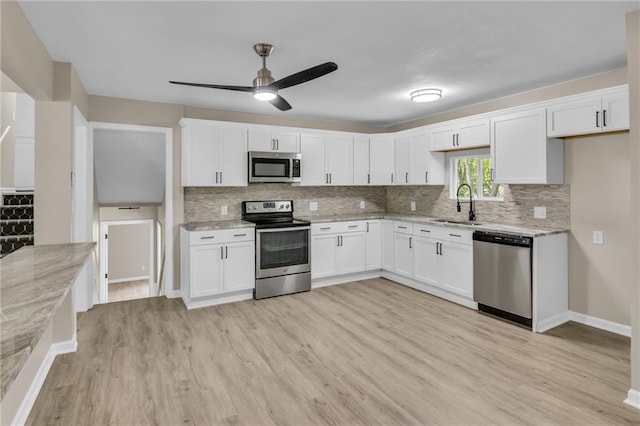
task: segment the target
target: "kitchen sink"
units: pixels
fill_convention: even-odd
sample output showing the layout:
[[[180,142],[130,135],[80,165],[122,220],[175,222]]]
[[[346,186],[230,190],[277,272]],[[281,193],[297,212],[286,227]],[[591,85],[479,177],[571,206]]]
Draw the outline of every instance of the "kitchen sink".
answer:
[[[461,221],[455,220],[441,219],[437,219],[433,221],[436,222],[446,224],[456,224],[472,226],[479,226],[484,224],[478,222],[472,221]]]

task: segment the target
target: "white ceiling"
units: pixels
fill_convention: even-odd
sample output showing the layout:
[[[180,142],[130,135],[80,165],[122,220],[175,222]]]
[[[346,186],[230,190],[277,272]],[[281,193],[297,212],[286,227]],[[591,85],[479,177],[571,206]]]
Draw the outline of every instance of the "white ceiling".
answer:
[[[625,14],[640,7],[640,1],[504,2],[349,2],[345,1],[323,2],[208,2],[22,1],[20,5],[54,61],[73,63],[89,94],[165,102],[220,109],[352,122],[387,126],[467,105],[626,66],[625,35]],[[279,92],[294,108],[283,113],[267,103],[254,100],[251,94],[171,85],[168,80],[231,85],[251,85],[261,62],[251,47],[259,41],[276,45],[267,65],[277,79],[327,61],[336,62],[340,69],[326,76]],[[445,93],[440,101],[422,104],[409,102],[409,91],[438,86]]]

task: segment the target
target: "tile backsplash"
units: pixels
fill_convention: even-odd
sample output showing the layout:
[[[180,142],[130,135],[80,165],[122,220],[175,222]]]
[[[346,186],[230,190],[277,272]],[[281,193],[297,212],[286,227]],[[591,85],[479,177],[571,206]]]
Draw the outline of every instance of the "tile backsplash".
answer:
[[[504,201],[474,201],[474,208],[477,221],[482,221],[525,226],[533,226],[570,229],[570,184],[561,185],[504,185]],[[411,213],[457,220],[467,220],[469,204],[462,204],[462,210],[459,214],[456,210],[456,200],[450,198],[450,190],[448,186],[396,186],[387,188],[387,211],[399,213]],[[534,206],[545,206],[547,219],[540,219],[534,218]],[[416,202],[416,211],[410,211],[411,201]]]
[[[463,204],[461,213],[456,212],[456,199],[450,199],[448,186],[387,186],[304,187],[285,184],[258,184],[245,187],[187,187],[184,191],[185,222],[195,222],[230,219],[238,219],[241,215],[241,202],[246,200],[293,199],[295,211],[300,216],[386,212],[408,214],[417,214],[459,220],[467,220],[468,204]],[[504,185],[504,201],[474,201],[477,221],[492,222],[525,226],[534,226],[569,229],[570,225],[570,185]],[[533,211],[535,206],[546,206],[547,219],[534,219]],[[318,202],[318,211],[310,211],[309,205],[311,201]],[[228,215],[221,215],[222,206],[228,206]],[[416,211],[411,211],[410,206],[413,200],[416,204]],[[365,201],[365,209],[360,208],[360,201]]]
[[[293,199],[295,212],[302,216],[360,213],[382,212],[386,211],[387,199],[386,187],[369,186],[321,187],[304,187],[285,184],[253,184],[247,187],[188,187],[184,189],[184,210],[185,222],[195,222],[241,218],[241,201],[274,199],[278,200]],[[309,206],[311,200],[318,203],[318,211],[310,211]],[[228,206],[228,215],[221,215],[222,206]],[[360,208],[360,201],[365,201],[365,209]]]

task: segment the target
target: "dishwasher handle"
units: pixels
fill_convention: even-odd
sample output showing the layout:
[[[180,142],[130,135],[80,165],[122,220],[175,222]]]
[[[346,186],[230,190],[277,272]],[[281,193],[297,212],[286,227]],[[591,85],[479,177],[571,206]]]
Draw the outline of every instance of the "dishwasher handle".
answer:
[[[482,231],[477,231],[473,233],[473,240],[482,242],[519,247],[525,247],[529,248],[533,246],[533,238],[519,235],[514,235]]]

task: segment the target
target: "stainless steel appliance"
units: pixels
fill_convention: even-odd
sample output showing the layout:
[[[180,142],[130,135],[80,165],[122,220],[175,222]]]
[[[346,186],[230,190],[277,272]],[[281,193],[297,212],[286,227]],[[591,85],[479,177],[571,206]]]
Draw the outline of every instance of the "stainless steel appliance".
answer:
[[[263,152],[251,151],[248,154],[249,183],[293,183],[301,181],[301,154],[297,153]]]
[[[482,231],[476,231],[473,236],[474,280],[474,299],[478,304],[479,310],[511,320],[530,327],[532,323],[532,253],[533,239],[529,237],[511,235]]]
[[[311,290],[311,282],[310,222],[294,219],[293,214],[293,200],[274,200],[272,201],[246,201],[242,203],[242,219],[256,224],[256,283],[253,298],[258,299]]]

